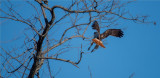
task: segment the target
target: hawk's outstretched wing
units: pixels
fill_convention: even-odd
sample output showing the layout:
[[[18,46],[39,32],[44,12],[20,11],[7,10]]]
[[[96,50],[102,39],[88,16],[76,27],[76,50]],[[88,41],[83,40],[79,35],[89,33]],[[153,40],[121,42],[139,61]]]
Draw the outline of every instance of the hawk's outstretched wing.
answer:
[[[104,32],[105,33],[100,34],[100,39],[103,39],[109,36],[109,35],[121,38],[122,36],[123,38],[123,31],[120,29],[109,29]]]
[[[97,21],[94,21],[93,26],[92,24],[92,29],[98,30],[97,31],[99,34],[100,32],[100,30],[99,25]]]

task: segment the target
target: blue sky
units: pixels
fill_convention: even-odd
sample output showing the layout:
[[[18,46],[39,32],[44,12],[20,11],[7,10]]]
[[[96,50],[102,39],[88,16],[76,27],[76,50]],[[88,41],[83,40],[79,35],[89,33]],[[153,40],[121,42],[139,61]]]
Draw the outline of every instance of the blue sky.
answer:
[[[84,55],[81,62],[78,66],[81,68],[79,69],[68,63],[65,63],[60,61],[50,60],[53,66],[52,69],[52,73],[55,77],[56,78],[90,78],[90,73],[88,67],[90,68],[92,74],[92,78],[128,78],[132,73],[136,73],[135,74],[133,78],[160,78],[160,47],[159,49],[160,41],[160,10],[158,10],[160,7],[160,1],[142,0],[141,1],[137,1],[133,3],[128,6],[127,7],[131,13],[135,14],[144,15],[150,15],[149,19],[158,23],[155,27],[153,24],[138,24],[131,21],[129,21],[123,20],[118,22],[120,22],[120,26],[114,28],[122,28],[124,31],[124,37],[121,38],[109,37],[105,40],[106,45],[105,43],[106,48],[100,48],[93,53],[89,54],[84,54]],[[19,45],[23,43],[24,36],[23,35],[24,32],[29,33],[26,31],[22,31],[25,27],[25,25],[23,24],[6,20],[1,20],[0,27],[0,46],[1,46],[8,50],[14,47],[18,47]],[[72,60],[76,61],[78,57],[79,56],[72,56],[74,55],[78,55],[77,49],[74,49],[67,53],[72,55],[68,55],[66,54],[61,56],[61,57],[68,58],[72,58]],[[89,42],[85,43],[79,42],[78,43],[76,38],[71,44],[78,46],[82,43],[84,47],[82,51],[87,51],[88,45],[89,47]],[[28,13],[30,13],[29,9],[26,9],[24,15],[28,15]],[[60,32],[63,30],[56,28],[52,31],[57,30]],[[90,26],[89,29],[86,33],[91,31],[94,32],[92,31]],[[44,65],[41,70],[45,69]],[[45,75],[41,75],[39,76],[46,77]],[[41,73],[45,73],[45,71],[41,71]],[[3,72],[0,73],[3,75]],[[60,48],[62,47],[57,47]]]

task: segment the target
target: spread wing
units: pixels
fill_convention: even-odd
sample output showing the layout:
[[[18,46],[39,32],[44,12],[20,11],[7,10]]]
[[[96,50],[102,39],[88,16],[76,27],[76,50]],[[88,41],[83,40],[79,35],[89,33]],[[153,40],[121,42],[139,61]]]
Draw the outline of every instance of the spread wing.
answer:
[[[99,25],[97,21],[94,21],[93,26],[92,24],[92,29],[98,30],[97,31],[99,34],[100,32],[100,30]]]
[[[123,38],[123,31],[120,29],[109,29],[104,32],[105,33],[100,34],[100,39],[103,39],[109,36],[109,35],[121,38],[122,36]]]

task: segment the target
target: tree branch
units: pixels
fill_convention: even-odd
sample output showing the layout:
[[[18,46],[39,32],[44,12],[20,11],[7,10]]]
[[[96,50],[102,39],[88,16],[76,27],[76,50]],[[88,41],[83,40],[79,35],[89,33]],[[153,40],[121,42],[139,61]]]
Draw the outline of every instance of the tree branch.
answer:
[[[9,17],[1,17],[0,15],[0,18],[10,19],[11,20],[18,21],[25,24],[29,25],[38,35],[40,35],[38,31],[35,29],[33,25],[26,22],[27,21],[21,20],[16,18],[16,19]]]
[[[87,38],[82,35],[76,35],[78,36],[73,36],[64,40],[60,42],[55,45],[54,45],[48,49],[48,51],[47,50],[42,53],[45,54],[46,54],[46,53],[55,48],[66,42],[66,41],[70,40],[74,38],[78,38],[78,37],[87,39],[89,38]]]

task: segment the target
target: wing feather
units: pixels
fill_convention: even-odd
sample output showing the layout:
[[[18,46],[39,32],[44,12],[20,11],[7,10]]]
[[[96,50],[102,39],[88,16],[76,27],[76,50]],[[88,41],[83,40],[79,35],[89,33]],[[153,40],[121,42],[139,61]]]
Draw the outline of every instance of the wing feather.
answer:
[[[99,25],[97,21],[94,21],[93,26],[92,24],[92,29],[94,29],[98,31],[99,34],[100,32],[100,30]]]
[[[109,29],[104,32],[105,33],[100,34],[100,39],[103,39],[109,36],[109,35],[121,38],[122,36],[123,38],[123,31],[120,29]]]

